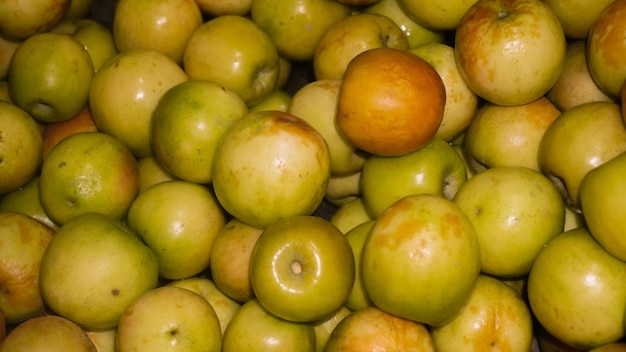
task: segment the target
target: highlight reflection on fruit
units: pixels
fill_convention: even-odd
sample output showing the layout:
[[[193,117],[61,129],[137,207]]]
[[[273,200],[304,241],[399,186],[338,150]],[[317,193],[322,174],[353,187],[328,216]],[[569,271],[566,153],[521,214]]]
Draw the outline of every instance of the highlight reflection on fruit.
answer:
[[[45,347],[66,351],[129,351],[138,346],[156,351],[190,351],[194,345],[222,351],[272,350],[315,351],[394,349],[404,351],[482,351],[493,347],[509,351],[613,351],[624,347],[626,315],[624,213],[626,142],[626,95],[623,17],[626,0],[571,1],[535,0],[377,0],[119,0],[24,0],[0,2],[0,317],[0,352],[19,346],[38,352],[37,343],[53,334],[64,338]]]

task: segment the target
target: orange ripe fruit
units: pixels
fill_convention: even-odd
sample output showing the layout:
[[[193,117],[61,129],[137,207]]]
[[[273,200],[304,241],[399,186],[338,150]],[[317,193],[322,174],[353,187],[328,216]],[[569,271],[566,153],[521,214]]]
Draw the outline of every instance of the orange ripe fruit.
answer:
[[[433,138],[442,121],[446,97],[444,84],[438,73],[427,61],[406,50],[382,47],[365,51],[354,57],[348,64],[339,95],[337,110],[337,121],[339,127],[349,141],[356,147],[372,154],[384,156],[394,156],[406,154],[417,150]]]

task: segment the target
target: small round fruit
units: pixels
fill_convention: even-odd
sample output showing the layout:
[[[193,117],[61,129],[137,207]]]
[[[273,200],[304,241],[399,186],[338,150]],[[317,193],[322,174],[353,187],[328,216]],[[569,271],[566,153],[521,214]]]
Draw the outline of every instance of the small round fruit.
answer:
[[[30,115],[20,108],[13,104],[5,101],[0,101],[0,194],[4,194],[15,190],[26,183],[35,175],[41,164],[43,152],[43,139],[42,134],[37,123]]]
[[[222,138],[215,152],[212,173],[213,185],[217,198],[226,211],[241,221],[253,227],[263,228],[279,219],[296,215],[311,215],[322,202],[330,174],[330,156],[328,147],[322,136],[309,124],[302,119],[284,112],[276,111],[258,111],[251,113],[235,122]]]
[[[195,29],[203,23],[201,11],[195,0],[163,0],[159,1],[145,0],[121,0],[116,3],[112,28],[116,46],[120,52],[138,49],[152,50],[163,54],[180,64],[182,59],[186,44]]]
[[[208,268],[212,246],[215,238],[226,222],[226,218],[213,193],[205,186],[185,181],[178,180],[158,183],[138,195],[130,206],[126,220],[128,227],[138,235],[156,254],[159,265],[160,277],[172,280],[187,278],[198,274]]]
[[[325,352],[353,351],[404,351],[435,352],[434,341],[425,325],[390,314],[375,307],[370,307],[353,312],[342,320],[335,328],[326,345]]]
[[[252,286],[257,299],[269,312],[283,319],[296,322],[311,322],[327,318],[343,306],[352,290],[355,274],[355,261],[350,244],[341,232],[329,222],[321,218],[313,216],[296,216],[280,220],[266,227],[257,241],[253,250],[250,262]]]
[[[125,145],[110,135],[99,132],[81,132],[68,137],[60,142],[50,153],[42,165],[40,180],[40,196],[43,208],[49,216],[56,224],[61,225],[80,214],[91,212],[96,212],[108,215],[118,219],[123,219],[138,193],[138,169],[136,160]]]
[[[84,46],[76,39],[69,35],[49,32],[35,35],[22,42],[13,55],[8,73],[9,90],[13,102],[31,115],[35,119],[44,123],[59,122],[68,120],[80,113],[88,103],[89,90],[95,71],[91,57]]]
[[[207,80],[191,80],[180,83],[164,93],[154,111],[151,124],[151,143],[154,156],[168,172],[180,179],[195,183],[206,184],[211,182],[211,170],[215,152],[218,142],[232,123],[248,113],[248,109],[242,98],[231,90],[215,82]]]
[[[223,352],[258,351],[266,351],[315,352],[316,338],[313,325],[293,322],[281,319],[268,312],[256,299],[252,299],[241,306],[227,327],[223,337]]]
[[[624,33],[626,30],[626,21],[623,20],[626,15],[626,0],[616,0],[607,6],[596,20],[590,30],[587,41],[587,55],[589,71],[591,76],[600,87],[613,97],[618,97],[626,79],[626,44],[624,40]]]
[[[6,322],[10,324],[19,323],[43,313],[45,308],[39,287],[40,264],[44,253],[54,234],[54,230],[35,219],[22,213],[14,212],[0,213],[0,288],[0,308]]]
[[[403,198],[392,205],[376,220],[365,242],[361,258],[361,275],[367,293],[375,306],[388,313],[433,326],[440,326],[450,321],[460,310],[469,296],[480,271],[480,250],[477,236],[472,224],[461,208],[443,196],[423,194],[415,194]]]
[[[5,352],[22,351],[53,351],[76,352],[98,352],[95,346],[82,328],[70,320],[56,315],[47,314],[32,318],[16,326],[6,337],[0,346],[0,350]]]
[[[41,261],[40,284],[43,299],[47,306],[56,313],[71,320],[87,330],[105,330],[117,326],[119,319],[129,305],[145,292],[155,288],[158,281],[158,264],[154,252],[142,242],[140,238],[121,222],[106,215],[95,213],[86,213],[74,218],[59,229],[48,246]]]
[[[337,122],[341,130],[352,144],[358,148],[370,153],[383,156],[401,155],[417,150],[433,138],[442,121],[446,96],[444,84],[436,70],[422,58],[406,50],[387,48],[376,48],[364,52],[356,56],[348,65],[339,96],[337,111]]]

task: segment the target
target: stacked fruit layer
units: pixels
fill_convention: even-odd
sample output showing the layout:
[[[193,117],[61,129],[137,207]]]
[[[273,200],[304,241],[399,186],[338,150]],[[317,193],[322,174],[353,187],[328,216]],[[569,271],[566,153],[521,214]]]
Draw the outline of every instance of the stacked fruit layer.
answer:
[[[0,351],[453,351],[626,351],[626,344],[626,96],[626,0],[571,1],[535,0],[412,1],[408,0],[161,0],[41,0],[0,2]]]

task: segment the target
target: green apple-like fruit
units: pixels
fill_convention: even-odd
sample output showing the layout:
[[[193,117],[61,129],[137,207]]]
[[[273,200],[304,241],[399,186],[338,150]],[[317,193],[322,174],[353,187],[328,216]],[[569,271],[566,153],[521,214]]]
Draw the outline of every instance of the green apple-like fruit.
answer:
[[[394,203],[380,216],[376,219],[364,245],[361,260],[361,275],[367,294],[375,305],[384,311],[404,318],[434,326],[442,325],[452,320],[458,313],[469,297],[480,270],[480,250],[477,236],[472,224],[461,208],[443,196],[427,194],[416,194],[407,196]]]
[[[0,351],[5,352],[17,352],[21,351],[38,352],[52,351],[83,352],[97,352],[96,348],[89,338],[84,330],[72,321],[60,316],[46,314],[32,318],[16,326],[6,337],[0,345]]]
[[[469,87],[461,75],[457,65],[453,47],[443,43],[436,42],[432,43],[427,43],[410,49],[411,52],[421,57],[431,64],[440,75],[445,86],[446,96],[443,118],[439,127],[436,132],[436,136],[446,141],[451,141],[463,133],[475,116],[478,105],[478,96]]]
[[[58,227],[49,217],[43,208],[40,200],[39,191],[39,176],[35,175],[26,184],[11,192],[5,194],[0,200],[0,213],[11,212],[19,212],[30,216],[46,225],[56,231]]]
[[[355,173],[341,176],[331,176],[328,181],[327,188],[326,186],[325,200],[336,207],[340,207],[352,201],[361,196],[360,180],[361,176],[361,171]]]
[[[137,158],[138,171],[139,175],[138,179],[139,187],[139,194],[154,185],[166,181],[177,180],[177,178],[168,172],[154,156],[148,156],[148,157]]]
[[[280,88],[277,88],[268,96],[260,102],[250,107],[250,111],[275,110],[287,112],[292,99],[292,95],[288,92]],[[281,70],[282,73],[282,67]]]
[[[409,48],[414,48],[422,44],[435,43],[442,43],[445,39],[445,32],[430,28],[412,17],[405,9],[401,3],[402,0],[377,0],[363,8],[363,12],[383,15],[391,19],[398,24],[406,35],[409,43]]]
[[[12,103],[5,101],[0,101],[0,134],[2,137],[0,140],[0,172],[0,194],[4,194],[15,190],[27,183],[37,172],[43,158],[43,139],[42,134],[36,121],[25,111]]]
[[[30,0],[26,1],[4,1],[0,2],[0,36],[15,41],[22,41],[34,35],[46,32],[51,29],[66,16],[71,6],[72,0]]]
[[[203,23],[203,19],[201,11],[196,0],[163,0],[159,1],[145,0],[121,0],[116,3],[112,27],[115,43],[119,51],[124,51],[140,49],[159,52],[171,58],[180,65],[187,42],[195,29]]]
[[[623,39],[623,35],[626,30],[626,22],[622,20],[626,14],[626,0],[615,0],[607,5],[599,14],[593,23],[589,31],[587,38],[587,61],[590,75],[599,86],[612,97],[619,98],[623,86],[626,79],[626,43]]]
[[[144,157],[152,155],[151,142],[151,122],[154,111],[162,95],[172,87],[189,79],[183,69],[174,61],[166,55],[150,50],[133,50],[120,53],[109,59],[97,72],[93,78],[89,93],[89,105],[95,122],[100,130],[117,138],[128,147],[136,157]]]
[[[489,102],[499,105],[517,105],[529,103],[544,95],[551,88],[558,78],[565,62],[566,48],[566,39],[560,23],[548,6],[542,0],[522,0],[518,1],[498,0],[477,0],[464,14],[455,32],[455,53],[460,72],[472,90]]]
[[[215,150],[219,141],[233,122],[246,115],[248,111],[246,104],[241,97],[231,90],[215,82],[207,80],[188,80],[173,87],[162,95],[153,114],[151,126],[151,140],[153,155],[168,172],[180,179],[201,184],[207,184],[211,182],[211,171]]]
[[[579,196],[580,183],[588,171],[626,151],[626,127],[623,122],[620,105],[610,102],[589,102],[571,108],[563,112],[545,131],[539,147],[539,164],[542,172],[552,179],[561,191],[566,203],[574,209],[580,211]]]
[[[330,219],[330,222],[338,228],[342,233],[346,234],[360,224],[373,220],[367,211],[365,206],[361,197],[357,197],[352,200],[342,205],[335,210]]]
[[[624,234],[626,227],[626,200],[624,196],[626,189],[626,153],[626,151],[603,164],[589,171],[583,179],[580,186],[580,204],[585,222],[592,235],[602,246],[608,252],[620,259],[626,261],[626,240]]]
[[[405,319],[388,313],[375,307],[369,307],[361,310],[355,311],[343,319],[335,328],[326,345],[325,352],[356,351],[402,351],[435,352],[434,343],[428,329],[424,324]]]
[[[278,52],[275,45],[267,33],[248,17],[232,15],[226,15],[217,17],[205,22],[194,31],[188,41],[183,54],[183,66],[185,71],[191,79],[202,79],[214,81],[234,91],[250,106],[254,105],[265,99],[277,88],[280,66]]]
[[[40,280],[41,293],[46,305],[55,312],[71,320],[87,330],[105,330],[117,326],[120,317],[129,305],[142,294],[156,287],[158,278],[158,265],[155,254],[131,231],[121,222],[108,216],[96,213],[87,213],[76,217],[59,229],[48,246],[41,261]]]
[[[587,40],[577,40],[568,43],[565,62],[562,73],[557,81],[547,93],[546,96],[559,110],[564,111],[577,105],[588,102],[597,101],[614,102],[615,99],[601,89],[591,76],[587,62]],[[588,4],[595,4],[596,2]]]
[[[626,263],[611,255],[597,243],[587,229],[579,228],[562,233],[550,241],[536,259],[528,276],[527,289],[529,303],[534,315],[547,332],[559,340],[573,347],[586,350],[608,343],[615,342],[624,337],[624,320],[626,305]]]
[[[351,14],[351,8],[341,2],[324,0],[318,1],[283,0],[252,0],[250,12],[251,19],[262,29],[267,33],[275,44],[280,55],[288,59],[303,62],[311,60],[318,42],[330,26]]]
[[[187,278],[198,274],[209,267],[210,258],[213,242],[219,232],[226,223],[226,217],[211,190],[204,186],[186,181],[177,180],[158,183],[138,195],[130,206],[126,220],[127,226],[139,236],[153,250],[156,255],[159,266],[159,273],[162,278],[173,280]]]
[[[221,291],[216,285],[214,281],[208,278],[200,276],[196,276],[188,278],[172,281],[166,285],[187,289],[200,295],[211,305],[219,321],[222,333],[223,333],[237,311],[240,307],[240,304],[229,297]]]
[[[39,287],[40,266],[43,255],[55,232],[50,228],[37,220],[25,214],[16,212],[1,212],[0,217],[0,288],[0,309],[6,322],[10,324],[19,323],[43,313],[45,308]]]
[[[463,144],[464,155],[470,166],[474,172],[479,172],[489,168],[503,166],[523,166],[539,171],[538,151],[543,135],[552,122],[560,115],[560,111],[544,96],[530,103],[513,106],[500,106],[488,103],[481,106],[465,132]]]
[[[355,277],[352,290],[345,304],[349,308],[354,311],[360,310],[373,305],[372,301],[367,295],[366,289],[363,284],[362,275],[361,258],[364,245],[369,233],[375,222],[374,220],[370,220],[354,227],[354,228],[345,233],[345,236],[349,243],[352,249],[355,261]]]
[[[472,223],[477,235],[480,247],[481,269],[483,273],[502,278],[512,278],[524,276],[528,273],[535,258],[549,240],[563,231],[565,215],[564,203],[558,190],[550,180],[539,172],[525,167],[503,166],[492,168],[475,175],[459,188],[454,201],[467,215]]]
[[[111,29],[93,19],[87,18],[66,18],[54,27],[50,32],[69,34],[81,43],[90,55],[95,71],[96,71],[110,58],[116,55],[118,52]],[[73,4],[78,1],[72,1]]]
[[[314,323],[313,324],[316,339],[316,352],[324,352],[328,341],[332,333],[336,327],[342,320],[353,312],[353,311],[348,308],[343,306],[334,314],[330,317]]]
[[[337,124],[335,119],[339,94],[342,82],[341,80],[316,80],[305,85],[298,90],[294,95],[289,107],[288,112],[305,120],[313,126],[323,136],[329,147],[331,160],[331,175],[338,176],[353,174],[361,170],[366,159],[365,155],[349,142]]]
[[[56,224],[61,225],[67,222],[77,215],[92,212],[102,213],[120,220],[125,217],[138,192],[138,170],[136,160],[128,149],[120,141],[108,134],[99,132],[83,132],[74,134],[64,139],[55,146],[45,160],[41,168],[39,193],[42,205],[47,214]]]
[[[346,301],[353,286],[355,275],[355,261],[350,244],[341,232],[328,221],[318,217],[302,215],[278,220],[265,228],[258,239],[251,255],[250,272],[253,290],[260,304],[271,313],[283,319],[298,322],[312,322],[326,318],[335,313]]]
[[[116,344],[119,352],[131,351],[194,351],[221,352],[222,335],[219,321],[217,315],[208,301],[198,294],[188,289],[172,286],[161,286],[144,293],[129,305],[120,318],[117,328]]]
[[[250,264],[251,254],[255,244],[263,230],[248,225],[236,219],[231,219],[219,232],[214,240],[210,257],[210,266],[211,276],[215,284],[224,294],[238,302],[245,302],[253,298],[254,294],[250,277]]]
[[[88,104],[89,89],[95,72],[91,56],[82,44],[70,35],[49,32],[32,36],[21,43],[14,53],[8,72],[9,92],[14,103],[26,111],[34,118],[43,123],[59,122],[67,120],[77,115]]]
[[[461,185],[467,180],[467,172],[462,158],[452,146],[440,138],[433,138],[424,146],[413,152],[395,157],[372,156],[365,162],[361,176],[361,189],[363,202],[371,217],[376,219],[390,206],[396,201],[408,195],[423,193],[440,195],[452,199]]]
[[[313,325],[306,323],[298,323],[281,319],[268,312],[255,298],[244,303],[237,312],[224,332],[222,350],[224,352],[258,351],[277,352],[287,351],[294,352],[314,352],[316,348],[316,339]]]
[[[316,80],[331,79],[342,79],[349,62],[360,53],[369,49],[384,47],[396,48],[405,50],[409,48],[409,43],[407,37],[398,24],[386,16],[373,13],[359,13],[345,18],[331,25],[317,43],[312,61]]]
[[[565,34],[569,39],[580,40],[584,40],[588,38],[590,29],[601,13],[613,0],[599,0],[595,1],[575,0],[568,0],[564,1],[556,0],[545,0],[546,3],[551,9],[559,20],[563,28]]]
[[[430,0],[419,2],[408,0],[397,0],[407,14],[416,21],[433,30],[447,31],[456,29],[464,15],[477,0],[456,0],[443,2]]]
[[[484,275],[480,275],[477,280],[470,297],[461,311],[450,323],[433,329],[431,333],[438,352],[454,352],[458,351],[477,352],[492,350],[501,350],[523,352],[530,352],[533,339],[533,324],[531,312],[525,301],[514,289],[498,279]]]
[[[234,122],[218,144],[215,154],[212,171],[213,186],[218,200],[227,212],[246,224],[259,228],[263,228],[279,219],[296,215],[311,215],[322,201],[330,173],[330,156],[328,146],[320,133],[304,120],[284,112],[276,111],[256,111]]]

